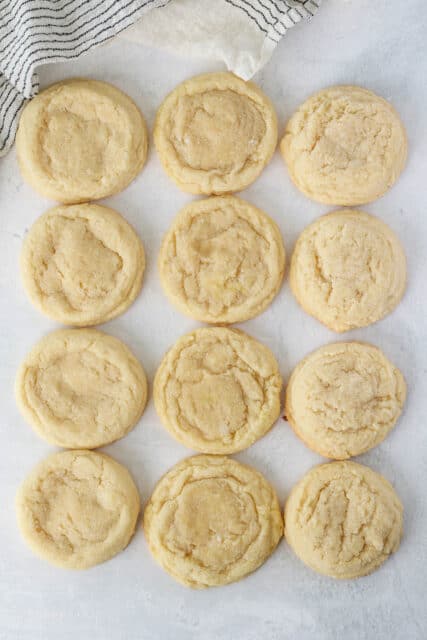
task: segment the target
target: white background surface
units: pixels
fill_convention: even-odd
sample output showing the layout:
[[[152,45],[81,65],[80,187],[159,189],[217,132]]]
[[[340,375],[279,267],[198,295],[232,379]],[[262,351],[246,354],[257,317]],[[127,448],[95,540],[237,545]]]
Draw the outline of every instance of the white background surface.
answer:
[[[409,280],[406,295],[395,313],[375,325],[338,338],[369,340],[379,346],[401,368],[408,382],[408,402],[398,426],[381,446],[359,458],[393,482],[405,506],[405,535],[399,552],[372,576],[344,583],[316,575],[298,560],[284,542],[260,570],[237,584],[201,592],[188,590],[174,582],[151,558],[140,527],[129,547],[113,560],[83,573],[58,570],[33,556],[21,539],[15,523],[14,496],[20,482],[35,463],[52,451],[25,423],[14,406],[13,381],[18,363],[41,336],[56,327],[30,306],[19,281],[18,257],[23,235],[35,219],[50,206],[21,181],[13,151],[0,162],[1,324],[0,332],[1,446],[0,479],[0,639],[22,640],[122,640],[218,640],[362,640],[427,639],[427,502],[427,431],[425,404],[427,362],[426,302],[427,160],[427,71],[426,48],[427,8],[424,0],[405,2],[382,0],[326,0],[314,20],[290,31],[265,69],[255,79],[276,104],[281,129],[296,106],[312,92],[332,83],[359,83],[393,101],[408,129],[409,157],[407,168],[393,190],[365,209],[383,219],[399,234],[407,251]],[[180,335],[198,325],[170,307],[159,284],[155,262],[161,238],[180,206],[192,198],[176,189],[163,172],[152,146],[146,168],[126,191],[106,201],[132,222],[144,241],[149,263],[142,292],[130,311],[102,328],[127,342],[141,360],[151,381],[162,354]],[[141,107],[151,128],[156,108],[165,94],[184,78],[219,66],[183,59],[120,40],[73,63],[45,67],[40,73],[42,86],[69,76],[88,76],[110,81],[130,94]],[[285,381],[296,362],[311,350],[337,337],[303,312],[291,296],[287,281],[267,312],[241,326],[269,346],[278,358]],[[106,450],[131,470],[145,502],[161,474],[190,451],[174,442],[158,421],[151,398],[147,410],[132,433]],[[268,212],[280,225],[289,255],[299,231],[328,208],[308,201],[291,184],[277,152],[270,166],[243,196]],[[258,467],[275,486],[282,503],[294,482],[321,458],[308,450],[281,419],[268,435],[237,458]]]

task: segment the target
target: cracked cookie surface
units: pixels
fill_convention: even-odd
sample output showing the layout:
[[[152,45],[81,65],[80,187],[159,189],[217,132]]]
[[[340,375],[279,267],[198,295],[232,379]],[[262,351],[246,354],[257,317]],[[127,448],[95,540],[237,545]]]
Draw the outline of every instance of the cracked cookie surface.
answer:
[[[387,225],[380,220],[364,212],[353,210],[339,210],[320,217],[307,227],[297,240],[290,264],[290,286],[296,298],[305,311],[316,318],[334,331],[341,332],[371,324],[381,319],[396,307],[403,295],[406,282],[406,259],[401,245],[397,237]]]
[[[79,204],[51,208],[33,224],[24,240],[21,256],[21,273],[24,286],[32,303],[43,313],[61,323],[77,326],[87,326],[105,322],[121,314],[133,303],[141,288],[145,265],[145,256],[142,243],[133,229],[118,213],[109,208],[95,204]]]
[[[395,182],[404,168],[407,152],[407,145],[405,129],[396,111],[387,101],[368,90],[353,86],[336,86],[318,92],[301,105],[288,122],[280,147],[291,178],[297,187],[307,196],[322,203],[340,205],[357,205],[372,201],[384,194]]]
[[[280,509],[275,491],[262,475],[254,469],[226,457],[198,455],[182,461],[165,474],[155,488],[144,512],[144,531],[150,549],[154,557],[167,572],[184,585],[195,588],[224,585],[242,578],[256,569],[270,556],[282,536],[283,529]]]
[[[53,332],[38,342],[25,359],[18,371],[15,387],[18,406],[26,419],[40,436],[54,445],[71,448],[96,448],[112,442],[124,436],[138,421],[145,407],[147,396],[147,384],[144,370],[125,344],[113,337],[93,329],[72,329]]]
[[[328,463],[314,467],[292,489],[285,506],[285,538],[294,551],[303,562],[316,571],[335,578],[354,578],[369,574],[380,566],[399,546],[402,534],[403,518],[403,507],[391,484],[383,477],[366,466],[347,461]]]
[[[250,82],[246,82],[231,73],[224,72],[200,75],[181,83],[168,95],[158,110],[154,132],[154,141],[161,161],[167,174],[182,190],[197,194],[218,194],[242,190],[256,179],[273,155],[277,142],[277,119],[272,103],[257,86]]]
[[[159,268],[161,281],[167,295],[179,310],[200,321],[214,323],[230,323],[246,320],[262,312],[270,303],[278,291],[282,282],[285,266],[285,252],[280,232],[275,222],[263,212],[242,199],[230,195],[191,202],[180,211],[163,241],[159,257]]]
[[[343,459],[360,454],[380,443],[394,426],[401,412],[406,396],[406,386],[402,374],[385,356],[380,349],[368,344],[353,342],[344,342],[324,346],[304,358],[294,370],[286,388],[286,417],[297,435],[313,450],[328,458]]]
[[[155,376],[154,387],[154,400],[157,411],[164,425],[173,437],[186,446],[204,453],[224,454],[239,451],[251,445],[271,428],[279,415],[282,384],[277,362],[269,349],[243,332],[231,328],[200,328],[180,338],[164,357]]]
[[[16,140],[17,156],[22,175],[31,186],[45,197],[65,203],[74,203],[103,198],[123,190],[139,173],[146,161],[148,141],[145,123],[142,115],[135,103],[124,93],[108,83],[85,79],[72,79],[56,83],[40,93],[27,104],[21,115]]]
[[[128,471],[113,459],[103,454],[81,450],[56,453],[45,459],[36,466],[20,487],[16,501],[18,525],[24,538],[34,553],[60,567],[72,569],[84,569],[108,560],[124,549],[134,533],[140,508],[140,501],[138,491]]]

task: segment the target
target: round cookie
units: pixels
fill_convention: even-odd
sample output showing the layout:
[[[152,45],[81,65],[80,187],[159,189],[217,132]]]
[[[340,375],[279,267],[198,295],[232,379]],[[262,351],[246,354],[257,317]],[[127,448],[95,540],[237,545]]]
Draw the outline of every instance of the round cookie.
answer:
[[[158,483],[146,507],[144,515],[144,531],[150,550],[154,557],[169,574],[185,586],[200,588],[223,585],[239,580],[259,567],[272,553],[282,536],[283,528],[279,504],[274,489],[258,471],[226,457],[199,455],[183,460],[171,469]]]
[[[286,416],[294,431],[308,446],[321,455],[329,458],[344,459],[363,453],[383,441],[398,419],[406,397],[406,386],[402,374],[385,356],[380,349],[368,344],[353,342],[324,345],[303,359],[293,371],[286,389]]]
[[[234,453],[251,445],[270,429],[279,416],[282,381],[276,360],[269,349],[243,332],[232,329],[215,327],[199,329],[181,337],[164,357],[157,371],[154,382],[154,400],[156,409],[164,425],[173,437],[186,446],[204,453],[219,454]]]
[[[166,98],[158,110],[154,131],[155,146],[166,173],[182,190],[195,194],[219,194],[242,190],[255,180],[272,157],[277,144],[277,118],[272,103],[254,83],[244,81],[230,72],[204,74],[192,78],[177,86]]]
[[[33,224],[24,241],[21,256],[21,267],[22,281],[31,301],[39,310],[58,322],[76,326],[88,326],[105,322],[121,314],[133,303],[141,288],[145,264],[144,250],[141,242],[132,227],[115,210],[95,204],[61,205],[50,209]]]
[[[36,466],[20,487],[16,502],[18,525],[25,540],[34,553],[56,566],[71,569],[82,569],[90,567],[110,559],[126,547],[134,533],[140,508],[140,501],[138,491],[128,471],[108,455],[82,450],[60,452],[49,456]]]
[[[403,507],[391,484],[383,477],[365,466],[351,462],[333,462],[314,467],[293,488],[285,506],[285,538],[299,558],[315,571],[335,578],[348,579],[364,576],[374,571],[399,547],[403,524]]]
[[[306,196],[322,203],[340,205],[356,205],[373,201],[385,193],[395,182],[404,168],[407,152],[407,143],[405,129],[396,111],[387,101],[368,90],[353,86],[335,86],[318,92],[301,105],[288,122],[280,148],[293,182]]]
[[[231,196],[221,196],[192,202],[181,210],[164,239],[159,256],[159,268],[161,281],[167,295],[180,311],[202,322],[217,323],[228,323],[244,321],[264,311],[277,293],[281,285],[285,267],[285,252],[280,232],[275,222],[263,212],[242,199]]]
[[[18,371],[15,387],[18,406],[25,418],[38,434],[50,443],[58,446],[70,448],[96,448],[110,443],[124,436],[138,421],[145,407],[147,396],[147,384],[144,371],[127,346],[114,337],[93,329],[72,329],[53,332],[39,341],[25,359]]]
[[[403,295],[406,282],[406,259],[400,242],[390,228],[379,219],[360,211],[352,210],[339,210],[318,218],[303,231],[296,244],[290,266],[290,286],[296,298],[305,311],[336,332],[343,332],[354,328],[366,326],[379,320],[395,308]]]
[[[43,196],[65,203],[74,203],[103,198],[121,191],[133,180],[143,167],[147,154],[148,138],[143,116],[133,101],[120,90],[107,83],[88,79],[72,79],[56,83],[40,93],[27,104],[21,115],[16,140],[16,146],[19,165],[24,179]]]

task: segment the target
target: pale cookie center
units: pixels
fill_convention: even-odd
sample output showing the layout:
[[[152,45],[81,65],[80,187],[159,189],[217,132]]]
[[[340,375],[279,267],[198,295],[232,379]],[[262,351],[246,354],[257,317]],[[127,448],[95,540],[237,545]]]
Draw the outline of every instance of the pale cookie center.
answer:
[[[328,229],[325,235],[319,234],[313,241],[313,266],[317,281],[329,306],[341,309],[345,312],[350,311],[359,305],[376,306],[387,298],[391,278],[394,271],[390,253],[390,247],[384,238],[372,230],[361,230],[358,225],[344,224],[339,227]]]
[[[313,163],[313,167],[321,171],[329,172],[332,166],[336,170],[344,170],[361,171],[367,180],[368,174],[366,168],[367,163],[372,164],[380,159],[381,155],[385,152],[387,145],[387,139],[380,135],[381,131],[381,124],[374,118],[357,113],[344,113],[341,118],[331,120],[325,124],[323,133],[315,139],[310,155]]]
[[[180,98],[174,116],[174,122],[171,132],[171,140],[179,157],[184,164],[193,169],[205,171],[214,171],[220,174],[240,172],[248,161],[252,160],[266,132],[266,124],[264,118],[252,100],[231,90],[213,90],[194,95],[187,95]]]
[[[102,476],[90,478],[79,478],[66,469],[51,472],[41,480],[37,500],[31,501],[31,510],[37,528],[49,538],[52,544],[66,554],[72,554],[81,548],[101,543],[106,540],[112,528],[116,526],[119,519],[119,514],[109,495],[109,491],[102,486]]]
[[[300,514],[299,523],[304,532],[304,537],[311,546],[313,551],[330,565],[337,566],[357,560],[364,562],[372,561],[382,554],[390,552],[387,542],[395,524],[395,514],[380,497],[377,493],[373,492],[366,482],[355,478],[345,477],[341,479],[333,479],[326,483],[313,495],[308,492]]]
[[[37,261],[37,284],[44,295],[50,297],[55,295],[65,299],[72,309],[80,311],[90,309],[98,305],[101,300],[113,292],[117,285],[117,280],[123,268],[123,259],[118,253],[109,247],[93,233],[88,220],[81,218],[71,219],[59,216],[55,216],[49,223],[48,243],[45,250],[40,255],[35,254]]]
[[[95,424],[99,430],[106,431],[126,421],[134,403],[132,389],[126,384],[118,367],[88,350],[61,355],[43,368],[33,369],[34,383],[34,391],[39,407],[39,411],[50,420],[63,422],[63,428],[71,431],[91,428]]]
[[[244,426],[247,418],[247,408],[241,385],[232,376],[225,374],[214,376],[206,374],[200,383],[182,384],[182,397],[179,403],[189,423],[202,432],[203,437],[208,440],[223,439],[233,435],[237,431]]]
[[[218,210],[196,217],[189,230],[177,233],[175,238],[176,256],[174,261],[182,279],[182,286],[185,297],[213,313],[221,313],[228,308],[241,304],[247,299],[257,295],[262,295],[270,273],[264,258],[270,248],[268,241],[257,230],[244,220],[240,219],[234,222],[229,222],[233,212]]]
[[[87,118],[82,115],[66,109],[55,109],[48,114],[47,127],[40,133],[40,142],[43,153],[42,158],[45,169],[54,179],[72,179],[77,181],[92,182],[100,181],[105,178],[106,165],[108,169],[108,147],[111,137],[110,127],[95,116]]]
[[[240,429],[253,430],[258,421],[260,414],[269,401],[267,395],[267,380],[238,356],[238,346],[219,342],[210,342],[191,344],[183,349],[176,361],[175,370],[166,384],[166,395],[168,399],[168,409],[172,422],[177,425],[178,430],[185,430],[206,441],[219,439],[225,443],[230,443]],[[254,360],[263,356],[258,353]]]
[[[359,356],[357,361],[349,362],[346,369],[339,363],[333,362],[313,372],[300,390],[301,400],[296,401],[298,407],[300,401],[307,402],[311,414],[323,429],[332,430],[336,432],[357,431],[366,429],[377,430],[382,426],[390,424],[395,418],[398,407],[392,383],[384,368],[380,366],[376,367]]]
[[[227,479],[209,478],[194,481],[186,485],[175,502],[176,507],[172,527],[165,537],[168,545],[181,549],[195,561],[205,567],[220,570],[239,560],[245,553],[260,531],[257,512],[253,500],[236,481]]]

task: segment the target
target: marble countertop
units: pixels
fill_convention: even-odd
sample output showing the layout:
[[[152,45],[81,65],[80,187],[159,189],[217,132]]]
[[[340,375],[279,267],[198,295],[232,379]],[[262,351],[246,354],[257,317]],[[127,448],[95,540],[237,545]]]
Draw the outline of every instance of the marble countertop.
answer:
[[[61,571],[34,557],[20,538],[15,519],[14,496],[19,483],[36,462],[53,450],[26,425],[14,403],[13,382],[18,364],[34,342],[56,326],[31,307],[19,282],[18,259],[23,235],[35,219],[51,205],[22,182],[13,151],[0,162],[0,280],[2,311],[0,319],[0,385],[2,397],[0,487],[0,640],[190,640],[197,637],[206,640],[422,640],[427,637],[427,499],[427,427],[425,423],[425,376],[427,372],[427,259],[427,70],[426,43],[427,9],[424,0],[402,3],[385,0],[325,0],[315,19],[288,32],[268,65],[255,78],[277,107],[281,129],[295,107],[313,91],[334,83],[360,84],[383,95],[395,105],[408,129],[409,164],[396,186],[381,199],[363,208],[387,222],[399,234],[408,256],[408,288],[402,303],[391,315],[373,326],[346,334],[345,338],[365,340],[377,345],[402,369],[408,383],[408,399],[402,418],[383,444],[358,459],[385,475],[395,486],[405,506],[405,534],[400,550],[375,574],[355,581],[339,582],[317,575],[302,564],[283,541],[262,568],[244,580],[227,587],[200,591],[188,590],[174,582],[151,558],[140,527],[128,548],[113,560],[85,572]],[[147,271],[141,295],[129,311],[102,328],[128,343],[142,362],[151,382],[163,352],[181,335],[198,325],[171,308],[160,286],[155,262],[161,239],[180,206],[193,198],[179,191],[165,175],[151,146],[147,167],[126,191],[105,201],[123,214],[137,228],[147,251]],[[73,62],[44,67],[39,71],[42,87],[65,77],[88,76],[110,81],[130,94],[141,107],[151,128],[159,102],[178,82],[199,72],[221,68],[213,63],[181,58],[120,39]],[[285,380],[303,355],[337,337],[302,311],[292,297],[287,281],[268,311],[240,326],[273,349]],[[131,470],[145,503],[160,475],[190,452],[175,442],[161,426],[151,400],[138,426],[125,438],[105,449]],[[280,226],[289,255],[297,235],[312,220],[329,209],[308,200],[292,186],[278,152],[271,164],[243,196],[270,214]],[[282,505],[292,485],[320,458],[304,446],[281,419],[268,435],[236,458],[258,467],[277,489]]]

